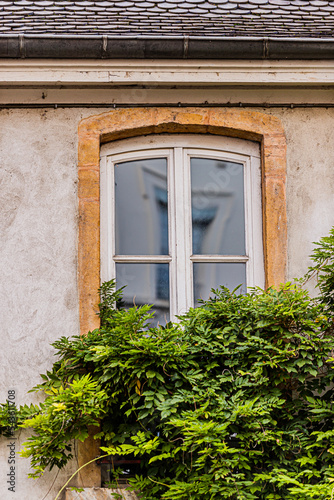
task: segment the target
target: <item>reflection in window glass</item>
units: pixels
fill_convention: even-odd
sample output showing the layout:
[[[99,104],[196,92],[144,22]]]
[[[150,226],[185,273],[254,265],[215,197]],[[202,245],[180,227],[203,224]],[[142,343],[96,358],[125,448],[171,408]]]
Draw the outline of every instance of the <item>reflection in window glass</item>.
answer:
[[[212,288],[217,289],[220,285],[229,288],[231,291],[241,284],[240,293],[246,293],[246,263],[213,263],[193,263],[194,287],[194,300],[195,306],[198,305],[198,301],[201,299],[205,300],[209,298]]]
[[[162,249],[164,255],[168,255],[168,212],[167,189],[167,158],[154,158],[120,163],[115,165],[115,220],[116,224],[115,245],[117,255],[157,255],[162,254]],[[165,208],[162,217],[160,206]]]
[[[155,317],[152,321],[152,326],[159,324],[166,324],[169,320],[169,264],[165,263],[116,263],[116,276],[117,288],[127,285],[123,293],[123,298],[126,308],[133,307],[134,304],[138,306],[146,304],[154,304]]]
[[[155,190],[155,197],[157,202],[160,221],[159,225],[161,229],[160,236],[160,255],[168,255],[168,212],[167,191],[156,187]],[[162,284],[168,282],[169,268],[164,264],[158,264],[157,295],[158,298],[161,299],[169,300],[169,289]]]
[[[238,255],[245,255],[245,225],[244,202],[244,168],[242,164],[204,158],[191,158],[191,190],[192,212],[192,232],[193,254]]]

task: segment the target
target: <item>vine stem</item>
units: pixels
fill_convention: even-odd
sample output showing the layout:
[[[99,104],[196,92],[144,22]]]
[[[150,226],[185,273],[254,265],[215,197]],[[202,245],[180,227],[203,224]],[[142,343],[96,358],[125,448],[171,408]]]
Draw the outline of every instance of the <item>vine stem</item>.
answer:
[[[90,464],[94,462],[99,459],[109,456],[109,454],[107,454],[97,457],[81,466],[81,467],[74,472],[58,493],[54,500],[57,500],[60,496],[60,495],[65,488],[77,473],[85,467]]]
[[[167,484],[157,481],[153,479],[149,476],[148,477],[148,478],[150,481],[155,483],[158,484],[168,487],[169,487]]]
[[[58,477],[60,470],[59,468],[54,479],[49,489],[46,494],[43,498],[42,500],[46,500],[45,499],[48,495],[52,488],[55,482]]]

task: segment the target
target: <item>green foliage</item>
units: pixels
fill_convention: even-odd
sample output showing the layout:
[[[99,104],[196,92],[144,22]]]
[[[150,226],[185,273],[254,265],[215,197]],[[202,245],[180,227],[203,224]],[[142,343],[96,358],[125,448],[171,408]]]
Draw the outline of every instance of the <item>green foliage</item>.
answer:
[[[320,290],[321,294],[320,298],[322,302],[326,304],[327,308],[334,314],[334,226],[330,232],[329,236],[321,238],[320,242],[315,244],[316,246],[311,257],[315,264],[309,268],[305,278],[307,280],[316,275],[318,281],[317,285]]]
[[[306,293],[290,284],[280,290],[256,291],[246,296],[232,294],[227,290],[217,291],[217,296],[181,318],[180,325],[172,325],[156,330],[130,332],[117,341],[117,350],[108,341],[108,348],[101,351],[106,376],[110,377],[116,407],[109,422],[104,421],[103,434],[112,444],[102,449],[111,454],[132,454],[143,458],[143,475],[131,483],[148,499],[212,499],[216,498],[249,499],[331,498],[334,460],[332,389],[326,389],[333,379],[332,358],[333,340],[327,331],[328,321],[321,305],[313,305]]]
[[[12,431],[17,427],[19,419],[19,413],[15,405],[11,405],[8,401],[5,403],[0,403],[0,435],[3,435],[10,438]]]
[[[287,500],[332,499],[334,490],[334,434],[333,425],[334,357],[333,318],[331,304],[333,248],[331,241],[322,241],[314,258],[316,265],[310,272],[319,272],[320,299],[313,301],[305,291],[288,282],[281,289],[255,290],[244,296],[221,288],[211,299],[179,318],[179,323],[150,328],[151,306],[135,307],[128,310],[113,307],[122,295],[114,290],[114,281],[101,286],[101,327],[82,337],[62,338],[54,343],[58,359],[36,390],[43,390],[47,396],[43,404],[19,409],[19,425],[32,428],[34,433],[26,444],[24,455],[30,457],[37,477],[48,467],[63,467],[72,456],[71,443],[73,439],[86,439],[88,425],[101,425],[97,436],[104,441],[103,453],[141,458],[141,473],[131,480],[132,489],[141,490],[143,500],[221,500]],[[6,409],[4,405],[0,410],[0,423],[6,424]],[[328,253],[326,258],[322,255],[324,245]]]
[[[92,379],[91,374],[81,375],[75,374],[70,381],[65,382],[58,378],[53,373],[41,376],[48,380],[45,392],[47,396],[45,402],[40,404],[20,407],[18,425],[23,428],[33,428],[34,433],[25,444],[25,449],[20,453],[24,457],[30,457],[32,467],[35,472],[29,475],[35,478],[40,476],[48,465],[51,469],[54,465],[61,468],[72,458],[72,439],[83,441],[88,437],[88,425],[99,426],[99,420],[104,414],[104,403],[108,397],[107,393],[99,388],[98,381]],[[6,419],[6,411],[1,414]]]

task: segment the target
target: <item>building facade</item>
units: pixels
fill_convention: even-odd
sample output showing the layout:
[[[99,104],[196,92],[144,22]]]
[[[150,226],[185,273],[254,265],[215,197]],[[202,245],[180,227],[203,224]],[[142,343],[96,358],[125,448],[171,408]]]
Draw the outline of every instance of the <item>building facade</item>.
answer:
[[[1,286],[1,402],[14,390],[17,405],[35,401],[27,391],[40,382],[39,374],[50,368],[54,358],[50,343],[60,337],[84,333],[98,326],[98,288],[102,280],[116,278],[120,285],[127,285],[126,301],[154,302],[159,310],[157,321],[162,322],[192,306],[214,286],[275,286],[306,273],[314,241],[328,233],[334,222],[334,149],[334,81],[333,2],[272,0],[247,2],[234,0],[176,2],[62,2],[0,1],[0,78],[1,166],[0,170]],[[28,479],[29,463],[17,455],[27,433],[19,432],[15,441],[16,465],[15,493],[20,500],[52,498],[75,469],[98,453],[92,439],[77,449],[76,460],[62,472],[52,471],[39,480]],[[2,499],[16,498],[8,488],[8,439],[0,439],[0,489]],[[100,487],[99,466],[91,465],[74,482],[79,486]]]

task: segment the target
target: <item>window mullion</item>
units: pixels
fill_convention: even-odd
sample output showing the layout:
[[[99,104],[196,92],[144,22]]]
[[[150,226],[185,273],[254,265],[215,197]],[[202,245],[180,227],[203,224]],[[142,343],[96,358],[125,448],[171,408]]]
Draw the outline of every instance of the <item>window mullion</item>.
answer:
[[[176,183],[175,178],[175,166],[174,151],[170,150],[168,161],[168,221],[169,243],[169,254],[171,257],[171,261],[169,266],[170,280],[169,278],[170,286],[170,317],[171,321],[176,321],[176,315],[178,314],[177,297],[177,276],[176,253],[176,220],[175,187]]]
[[[244,173],[244,196],[245,204],[244,208],[245,212],[245,232],[246,254],[249,258],[248,266],[247,264],[246,269],[246,282],[248,288],[254,286],[254,276],[253,261],[254,255],[252,227],[252,215],[253,199],[252,186],[251,163],[249,158],[245,164]]]
[[[192,265],[190,260],[191,248],[190,185],[190,177],[189,166],[183,148],[174,148],[174,179],[175,185],[174,189],[175,197],[175,241],[176,263],[175,270],[177,314],[185,313],[192,305]]]
[[[261,166],[259,157],[250,156],[249,161],[249,171],[248,188],[249,198],[246,198],[248,202],[247,210],[251,215],[247,220],[246,218],[249,246],[248,253],[250,261],[248,266],[249,270],[249,274],[247,286],[256,286],[265,287],[265,279],[263,262],[264,262],[263,242],[262,233],[262,210],[261,203],[257,200],[261,200]]]
[[[113,257],[115,254],[116,244],[115,246],[116,234],[116,224],[115,201],[115,162],[111,162],[111,164],[107,170],[107,184],[110,194],[108,198],[108,203],[110,203],[109,211],[111,220],[108,221],[110,229],[108,245],[111,258],[109,259],[110,263],[109,263],[111,275],[116,280],[116,263]]]
[[[101,283],[109,280],[115,277],[115,263],[113,259],[114,251],[114,234],[115,228],[114,205],[114,164],[110,158],[102,157],[100,165],[100,175],[101,181],[100,186],[101,208],[100,236],[101,240]]]

